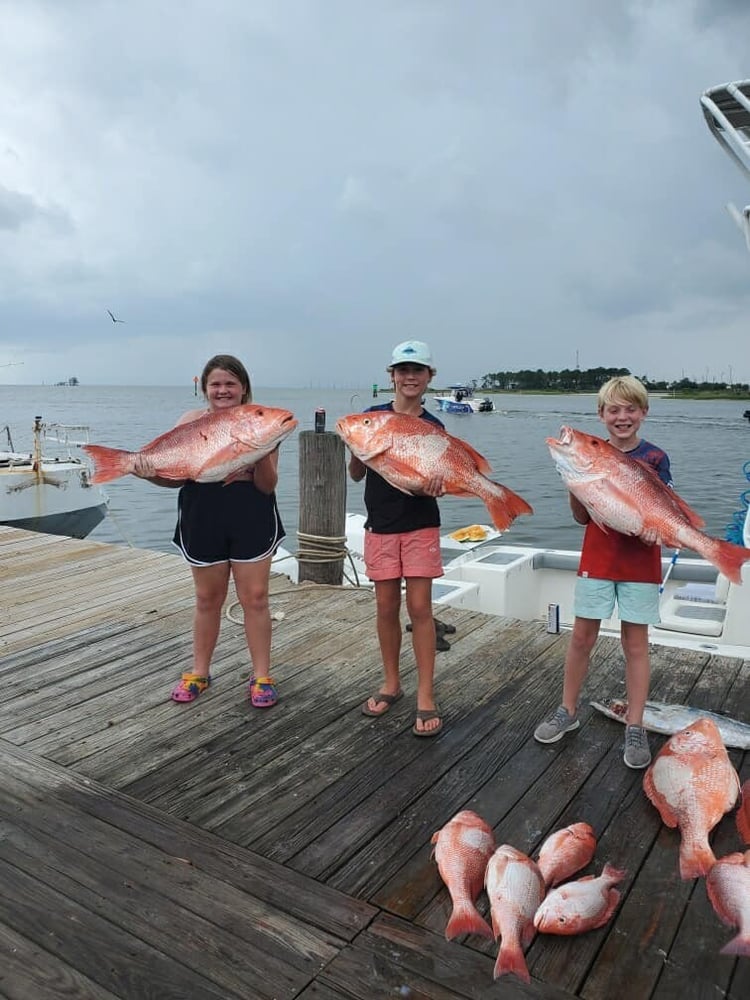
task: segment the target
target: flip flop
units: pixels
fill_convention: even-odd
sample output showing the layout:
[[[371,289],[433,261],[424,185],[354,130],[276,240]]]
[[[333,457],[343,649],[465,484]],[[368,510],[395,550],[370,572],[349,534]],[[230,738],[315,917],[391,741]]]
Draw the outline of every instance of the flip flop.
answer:
[[[378,710],[373,710],[368,707],[369,699],[364,702],[361,708],[362,714],[372,717],[378,717],[386,713],[391,707],[394,704],[403,697],[403,691],[400,690],[394,694],[390,694],[379,692],[371,696],[376,703],[385,703],[385,707]]]
[[[456,626],[450,623],[443,622],[442,620],[435,618],[434,621],[435,625],[436,635],[439,637],[443,635],[456,634]],[[411,632],[414,630],[411,622],[406,623],[406,631]]]
[[[417,709],[416,716],[417,720],[424,723],[437,718],[439,721],[439,725],[429,730],[421,729],[417,728],[416,721],[412,729],[413,736],[422,737],[433,737],[438,735],[443,728],[443,724],[438,706],[436,705],[435,709],[427,710],[423,710]]]

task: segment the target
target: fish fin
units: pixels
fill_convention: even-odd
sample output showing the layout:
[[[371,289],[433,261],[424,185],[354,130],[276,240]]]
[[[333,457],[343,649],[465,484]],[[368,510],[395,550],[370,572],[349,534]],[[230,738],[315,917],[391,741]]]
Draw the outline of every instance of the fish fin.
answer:
[[[517,942],[507,946],[501,944],[492,975],[495,980],[503,975],[512,973],[526,983],[531,983],[531,978],[521,946]]]
[[[675,828],[679,825],[677,817],[667,804],[662,794],[657,791],[653,779],[652,771],[650,768],[646,772],[643,779],[643,789],[645,794],[660,814],[663,823],[670,828]]]
[[[715,856],[706,839],[705,843],[687,842],[684,833],[680,844],[679,863],[680,876],[684,880],[706,876],[716,862]]]
[[[466,441],[453,435],[449,435],[453,441],[457,442],[469,455],[476,466],[477,470],[484,475],[488,475],[493,469],[487,459]]]
[[[742,565],[750,559],[750,549],[725,541],[707,536],[712,544],[710,552],[705,553],[707,557],[719,571],[733,583],[742,585]]]
[[[745,845],[750,845],[750,779],[743,783],[741,793],[741,800],[736,817],[736,824],[738,832]]]
[[[607,923],[611,918],[619,903],[621,896],[620,892],[616,888],[611,888],[607,894],[607,904],[606,908],[598,920],[591,929],[600,927]]]
[[[721,955],[733,955],[750,956],[750,936],[739,934],[719,950]]]
[[[510,527],[515,518],[524,514],[533,514],[533,509],[522,497],[500,484],[493,484],[503,490],[503,495],[499,497],[493,496],[485,499],[485,503],[495,527],[499,530],[504,530]]]
[[[490,927],[475,907],[468,903],[456,905],[445,929],[445,936],[448,941],[462,934],[476,934],[490,939],[494,936]]]
[[[94,462],[95,469],[94,474],[91,478],[92,483],[97,484],[110,481],[133,472],[135,467],[135,461],[136,453],[124,450],[111,448],[104,446],[90,444],[82,446],[84,450]]]

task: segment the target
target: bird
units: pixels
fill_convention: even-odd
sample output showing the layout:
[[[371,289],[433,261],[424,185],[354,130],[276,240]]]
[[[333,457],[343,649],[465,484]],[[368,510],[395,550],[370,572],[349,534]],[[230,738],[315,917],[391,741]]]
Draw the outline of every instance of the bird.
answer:
[[[114,323],[123,323],[126,321],[116,318],[113,314],[108,308],[107,310],[106,310],[113,322]]]

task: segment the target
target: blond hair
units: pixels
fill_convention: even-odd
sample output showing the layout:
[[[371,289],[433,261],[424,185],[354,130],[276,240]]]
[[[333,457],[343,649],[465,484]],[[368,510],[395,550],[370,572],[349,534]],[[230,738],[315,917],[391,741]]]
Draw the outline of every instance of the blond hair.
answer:
[[[642,382],[632,375],[612,377],[600,387],[597,399],[599,413],[606,406],[616,401],[623,401],[637,406],[644,410],[648,410],[648,393]]]

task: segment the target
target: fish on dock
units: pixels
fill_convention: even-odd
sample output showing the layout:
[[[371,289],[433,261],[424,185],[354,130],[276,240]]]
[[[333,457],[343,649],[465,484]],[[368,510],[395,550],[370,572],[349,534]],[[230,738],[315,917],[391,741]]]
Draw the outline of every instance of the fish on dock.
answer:
[[[707,875],[717,860],[709,844],[710,833],[726,813],[733,808],[740,794],[739,777],[729,758],[717,727],[710,719],[701,718],[672,736],[658,753],[642,779],[644,792],[660,814],[663,823],[670,828],[680,828],[679,870],[681,878],[685,880]]]
[[[582,822],[572,824],[549,835],[542,844],[537,859],[537,864],[547,888],[551,888],[566,880],[589,864],[593,858],[597,845],[596,836],[590,824]]]
[[[136,451],[129,451],[93,444],[82,446],[95,463],[95,471],[91,481],[98,484],[133,473],[144,478],[160,478],[172,480],[191,480],[202,483],[229,481],[270,453],[297,427],[298,422],[290,411],[251,403],[220,410],[176,426]]]
[[[719,859],[709,872],[706,879],[706,891],[715,911],[725,925],[738,929],[738,935],[721,948],[722,955],[741,955],[750,958],[750,851],[734,853]]]
[[[336,431],[353,454],[397,489],[409,495],[420,495],[426,483],[437,476],[443,477],[445,493],[457,496],[476,496],[484,502],[497,529],[506,530],[519,515],[533,513],[532,507],[521,497],[503,485],[488,478],[491,471],[488,461],[468,443],[449,434],[439,425],[416,416],[388,411],[368,411],[342,417],[337,421]]]
[[[647,544],[660,544],[678,549],[687,548],[699,553],[733,583],[742,584],[742,566],[750,557],[750,549],[709,536],[701,530],[705,522],[674,490],[661,481],[654,469],[622,452],[605,439],[562,426],[559,439],[547,438],[546,443],[566,487],[585,507],[593,521],[605,531],[609,528],[626,535],[639,537]]]
[[[574,882],[570,882],[553,889],[547,894],[534,915],[534,927],[542,933],[561,935],[573,935],[587,932],[602,926],[610,920],[620,901],[620,892],[613,887],[625,878],[627,873],[607,863],[600,876],[586,876]]]
[[[530,975],[524,953],[535,935],[533,918],[544,896],[545,891],[544,880],[538,866],[529,857],[509,844],[499,846],[488,862],[485,877],[485,885],[491,908],[492,925],[495,938],[500,938],[500,945],[493,973],[495,979],[506,974],[514,974],[524,982],[530,983]]]
[[[476,934],[491,938],[492,930],[476,908],[476,900],[483,888],[486,866],[496,847],[493,830],[483,818],[471,810],[462,810],[432,836],[431,841],[435,846],[434,853],[440,875],[448,889],[453,906],[452,913],[445,930],[445,939],[450,940],[462,934]]]
[[[723,743],[727,747],[750,750],[750,724],[696,707],[678,704],[668,704],[651,701],[646,701],[642,725],[649,731],[666,735],[673,735],[700,718],[708,718],[717,726]],[[590,701],[591,706],[609,718],[625,724],[627,717],[627,701],[620,699],[607,699],[603,701]]]

